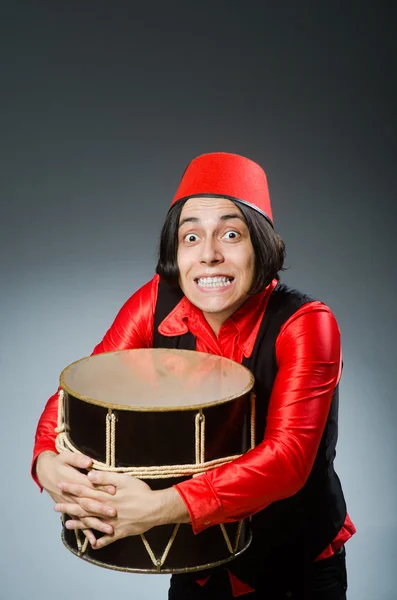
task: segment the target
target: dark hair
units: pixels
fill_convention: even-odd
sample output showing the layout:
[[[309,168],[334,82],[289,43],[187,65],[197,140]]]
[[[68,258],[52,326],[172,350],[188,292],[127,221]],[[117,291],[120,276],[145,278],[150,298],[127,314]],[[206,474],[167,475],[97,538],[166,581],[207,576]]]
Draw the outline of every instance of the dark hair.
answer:
[[[255,255],[255,278],[250,293],[251,295],[262,291],[277,275],[280,270],[284,270],[283,266],[285,257],[285,244],[264,216],[254,209],[238,201],[232,200],[242,213],[248,228]],[[178,237],[178,231],[181,212],[186,200],[176,203],[168,213],[161,232],[159,250],[159,257],[156,269],[156,273],[173,286],[179,285],[179,271],[177,263]]]

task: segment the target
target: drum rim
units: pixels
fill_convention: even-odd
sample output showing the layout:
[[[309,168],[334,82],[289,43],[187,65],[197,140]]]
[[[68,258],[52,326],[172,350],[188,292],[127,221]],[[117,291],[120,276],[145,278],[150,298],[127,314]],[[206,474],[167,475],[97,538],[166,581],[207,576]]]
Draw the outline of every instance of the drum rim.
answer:
[[[65,535],[65,527],[64,523],[61,532],[61,540],[65,548],[80,559],[100,567],[112,570],[135,573],[158,575],[180,574],[192,572],[198,572],[204,570],[210,569],[229,563],[238,557],[248,549],[252,542],[253,536],[251,527],[249,527],[248,534],[248,539],[245,546],[227,557],[214,562],[192,567],[175,568],[175,569],[166,568],[156,569],[153,565],[153,569],[143,569],[128,567],[122,567],[103,562],[77,550],[70,545],[66,540]]]
[[[221,405],[243,397],[253,390],[255,382],[254,374],[245,366],[231,359],[208,353],[200,352],[192,350],[156,348],[135,348],[105,352],[95,355],[86,356],[73,362],[63,369],[59,379],[61,388],[71,396],[86,403],[108,409],[135,412],[157,412],[196,411],[205,408],[209,408]],[[160,351],[169,350],[175,353],[189,353],[200,354],[210,356],[217,356],[225,361],[231,362],[247,372],[249,377],[248,383],[242,390],[235,394],[219,400],[211,402],[179,406],[138,406],[122,405],[115,403],[100,401],[78,393],[70,388],[65,382],[65,377],[69,369],[81,362],[88,360],[94,356],[113,355],[128,352],[141,351],[144,350],[149,350],[153,352]]]

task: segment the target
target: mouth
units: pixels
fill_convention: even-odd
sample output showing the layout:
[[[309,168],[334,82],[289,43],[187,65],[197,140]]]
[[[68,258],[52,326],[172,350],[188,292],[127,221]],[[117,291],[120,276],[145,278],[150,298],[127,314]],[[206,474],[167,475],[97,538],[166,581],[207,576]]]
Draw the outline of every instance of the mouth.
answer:
[[[217,276],[215,277],[201,277],[194,280],[198,286],[198,287],[203,288],[222,288],[230,286],[234,280],[234,277],[224,276]]]

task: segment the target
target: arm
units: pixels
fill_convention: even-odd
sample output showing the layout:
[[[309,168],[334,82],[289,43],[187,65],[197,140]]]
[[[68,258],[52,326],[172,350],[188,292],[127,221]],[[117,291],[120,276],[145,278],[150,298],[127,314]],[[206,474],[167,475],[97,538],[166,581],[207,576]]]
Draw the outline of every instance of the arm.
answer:
[[[58,395],[54,394],[49,400],[39,421],[36,433],[32,465],[32,476],[41,489],[45,489],[56,503],[67,503],[70,515],[81,519],[80,523],[90,543],[95,546],[96,540],[91,528],[109,534],[113,534],[113,526],[103,520],[116,515],[116,509],[108,504],[109,500],[115,493],[115,487],[111,485],[103,486],[96,486],[78,469],[89,468],[92,463],[91,458],[70,452],[57,453],[55,445],[58,405]],[[151,347],[154,311],[157,296],[158,277],[155,276],[152,281],[146,284],[125,303],[101,343],[95,347],[93,354],[125,348]],[[65,489],[69,485],[71,490]]]
[[[334,389],[339,380],[341,367],[340,333],[335,318],[327,307],[319,303],[310,303],[301,308],[284,325],[277,339],[276,348],[278,371],[270,399],[265,434],[262,443],[235,461],[175,486],[189,510],[193,528],[196,533],[210,525],[236,520],[258,512],[273,502],[293,495],[304,485],[311,471],[327,418]]]
[[[154,311],[157,298],[158,276],[155,277],[135,293],[122,307],[103,339],[94,349],[92,355],[110,351],[131,348],[143,348],[152,346]],[[58,395],[54,394],[48,401],[44,410],[39,420],[36,432],[32,464],[32,475],[37,484],[40,485],[36,467],[38,456],[45,451],[56,454],[55,441],[56,436],[55,429],[57,425],[58,401]]]

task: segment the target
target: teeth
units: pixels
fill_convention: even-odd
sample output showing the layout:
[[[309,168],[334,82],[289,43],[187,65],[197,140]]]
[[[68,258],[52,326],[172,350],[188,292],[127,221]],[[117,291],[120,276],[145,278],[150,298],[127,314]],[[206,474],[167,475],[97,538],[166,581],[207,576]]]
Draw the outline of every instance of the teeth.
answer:
[[[232,278],[228,277],[222,277],[224,276],[220,277],[206,277],[198,279],[197,282],[200,287],[220,287],[227,286],[231,284]]]

